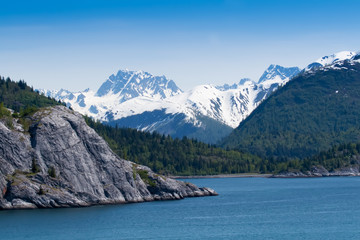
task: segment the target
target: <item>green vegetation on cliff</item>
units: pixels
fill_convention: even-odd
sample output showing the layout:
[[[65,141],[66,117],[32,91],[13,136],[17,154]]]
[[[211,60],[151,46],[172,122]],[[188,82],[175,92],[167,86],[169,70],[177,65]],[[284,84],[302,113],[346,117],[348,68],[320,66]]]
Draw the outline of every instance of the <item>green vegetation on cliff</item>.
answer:
[[[25,81],[21,80],[17,82],[13,81],[9,78],[0,77],[0,103],[3,103],[6,108],[9,108],[17,112],[25,111],[26,107],[29,111],[31,109],[44,107],[57,105],[62,104],[51,98],[43,96],[34,91],[33,88],[28,86]]]

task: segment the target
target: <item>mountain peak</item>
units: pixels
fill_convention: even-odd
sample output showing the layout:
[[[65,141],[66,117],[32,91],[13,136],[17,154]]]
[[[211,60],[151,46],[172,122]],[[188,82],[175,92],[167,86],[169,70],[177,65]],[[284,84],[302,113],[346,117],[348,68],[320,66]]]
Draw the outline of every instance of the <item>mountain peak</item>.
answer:
[[[120,96],[120,103],[136,97],[141,96],[153,97],[161,99],[176,95],[182,92],[182,91],[172,80],[168,80],[165,76],[155,76],[147,72],[141,71],[131,71],[127,69],[123,70],[119,70],[116,75],[112,74],[101,86],[95,95],[101,97],[109,94],[114,95]]]
[[[289,80],[290,79],[301,71],[300,70],[298,67],[288,67],[290,68],[283,67],[279,65],[271,64],[259,79],[258,83],[261,83],[270,80],[278,79],[281,81]]]
[[[320,63],[323,65],[327,65],[340,61],[348,59],[350,59],[357,54],[355,52],[347,51],[342,51],[328,56],[325,56],[317,60],[316,62]]]
[[[356,54],[355,52],[347,51],[343,51],[327,56],[325,56],[316,60],[316,61],[308,65],[305,69],[306,70],[322,67],[333,64],[337,62],[346,60],[351,59],[356,56]]]
[[[275,64],[270,64],[270,67],[269,65],[268,70],[271,70],[279,68],[284,68],[282,66]]]

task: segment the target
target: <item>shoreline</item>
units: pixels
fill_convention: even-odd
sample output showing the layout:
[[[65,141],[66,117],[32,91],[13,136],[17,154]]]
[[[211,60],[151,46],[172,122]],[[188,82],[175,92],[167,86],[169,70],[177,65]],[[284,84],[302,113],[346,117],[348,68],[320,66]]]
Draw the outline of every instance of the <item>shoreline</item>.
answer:
[[[323,175],[318,174],[308,175],[295,175],[287,174],[279,175],[269,174],[245,173],[243,174],[230,174],[208,175],[202,175],[180,176],[167,176],[168,178],[177,179],[195,179],[216,178],[280,178],[284,179],[291,178],[317,178],[336,177],[360,177],[360,173],[356,174],[352,173],[333,174]]]
[[[255,174],[249,173],[245,173],[241,174],[228,174],[210,175],[200,175],[182,176],[166,176],[173,179],[194,179],[213,178],[269,178],[274,175],[272,174],[261,174],[253,173]]]

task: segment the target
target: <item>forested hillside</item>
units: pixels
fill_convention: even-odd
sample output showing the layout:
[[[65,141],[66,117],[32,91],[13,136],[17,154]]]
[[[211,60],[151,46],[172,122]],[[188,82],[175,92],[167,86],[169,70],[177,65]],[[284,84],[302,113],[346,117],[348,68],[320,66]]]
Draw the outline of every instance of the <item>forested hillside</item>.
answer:
[[[343,144],[332,147],[330,150],[321,152],[321,153],[313,157],[304,160],[303,169],[309,170],[311,166],[318,165],[324,166],[327,170],[331,171],[342,168],[357,165],[355,166],[359,166],[360,160],[360,143],[350,143],[346,144]]]
[[[39,108],[41,107],[52,106],[62,104],[51,98],[43,96],[34,91],[33,88],[28,86],[25,81],[21,80],[17,82],[13,81],[9,78],[0,77],[0,103],[3,103],[5,107],[9,108],[18,112],[27,108],[28,107],[35,107]]]
[[[311,157],[300,160],[292,160],[278,164],[277,171],[273,173],[286,172],[295,172],[299,171],[304,173],[311,170],[313,166],[322,166],[330,172],[341,169],[349,167],[354,167],[359,168],[360,162],[360,143],[348,143],[334,146],[330,149],[326,151],[323,151]]]
[[[113,151],[121,157],[135,162],[141,164],[147,165],[155,171],[163,174],[178,175],[197,175],[212,174],[235,173],[267,173],[277,171],[278,165],[270,161],[262,159],[254,155],[242,152],[226,150],[185,137],[181,139],[173,139],[172,137],[153,133],[143,132],[133,129],[116,128],[96,122],[88,117],[85,118],[89,126],[96,130],[98,134],[104,138],[109,144]]]
[[[266,100],[227,138],[222,142],[222,146],[243,151],[247,151],[268,158],[272,157],[283,162],[287,159],[301,159],[312,156],[322,151],[328,150],[331,146],[352,142],[359,142],[360,138],[360,63],[353,61],[346,61],[339,64],[314,71],[304,73],[296,77]]]

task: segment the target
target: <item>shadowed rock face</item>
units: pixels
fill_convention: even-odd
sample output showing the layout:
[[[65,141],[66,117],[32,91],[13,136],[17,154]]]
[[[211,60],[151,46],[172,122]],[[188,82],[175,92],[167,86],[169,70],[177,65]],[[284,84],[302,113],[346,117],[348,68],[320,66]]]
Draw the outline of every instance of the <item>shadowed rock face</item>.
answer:
[[[70,207],[87,206],[98,204],[109,204],[158,200],[179,199],[186,197],[218,195],[211,189],[198,187],[192,184],[179,181],[155,174],[149,168],[121,159],[114,154],[103,139],[92,129],[87,126],[81,115],[61,106],[44,109],[32,115],[29,130],[25,131],[22,126],[14,120],[13,126],[10,130],[5,123],[0,122],[0,209],[34,208]],[[34,165],[38,172],[34,171]]]

